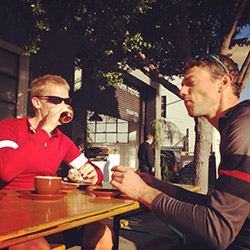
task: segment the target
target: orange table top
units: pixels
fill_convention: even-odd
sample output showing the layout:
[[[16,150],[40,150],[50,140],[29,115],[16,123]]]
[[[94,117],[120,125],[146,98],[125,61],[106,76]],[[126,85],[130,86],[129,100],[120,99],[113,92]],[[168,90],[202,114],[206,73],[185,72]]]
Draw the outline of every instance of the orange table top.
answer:
[[[81,190],[77,189],[65,192],[64,196],[57,200],[52,200],[46,201],[40,200],[36,200],[29,191],[17,191],[13,190],[5,191],[0,191],[0,248],[6,247],[15,244],[36,238],[59,232],[106,218],[112,216],[118,215],[136,209],[140,207],[139,202],[124,198],[98,197],[91,193],[86,189]]]
[[[185,184],[170,183],[172,184],[180,187],[192,192],[198,192],[200,189],[200,187],[195,185]]]

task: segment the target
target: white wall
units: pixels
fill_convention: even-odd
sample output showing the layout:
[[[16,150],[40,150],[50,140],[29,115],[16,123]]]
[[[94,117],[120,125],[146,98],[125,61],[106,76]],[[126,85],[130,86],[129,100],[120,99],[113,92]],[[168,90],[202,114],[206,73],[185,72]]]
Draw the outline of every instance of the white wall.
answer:
[[[172,93],[162,86],[161,87],[161,95],[165,95],[167,96],[167,100],[166,115],[167,120],[173,123],[179,128],[181,133],[186,136],[186,131],[188,127],[189,129],[189,151],[192,152],[194,151],[194,143],[195,137],[194,128],[195,122],[194,124],[194,119],[190,117],[189,116],[187,112],[183,101],[178,97]],[[174,84],[179,88],[181,88],[181,79],[177,77],[171,82]],[[169,145],[164,145],[167,146]]]
[[[175,95],[163,87],[161,87],[162,89],[161,91],[162,95],[166,95],[167,97],[167,120],[177,125],[177,126],[184,135],[186,134],[186,129],[189,128],[189,152],[194,152],[195,140],[195,133],[194,128],[195,124],[194,119],[189,116],[186,109],[183,101]],[[217,169],[220,161],[220,154],[219,149],[220,139],[220,135],[218,131],[214,128],[213,129],[212,150],[214,153],[215,151]],[[179,78],[175,78],[172,82],[174,84],[178,86],[178,88],[181,88],[181,81],[183,81]],[[169,145],[164,145],[167,146]]]

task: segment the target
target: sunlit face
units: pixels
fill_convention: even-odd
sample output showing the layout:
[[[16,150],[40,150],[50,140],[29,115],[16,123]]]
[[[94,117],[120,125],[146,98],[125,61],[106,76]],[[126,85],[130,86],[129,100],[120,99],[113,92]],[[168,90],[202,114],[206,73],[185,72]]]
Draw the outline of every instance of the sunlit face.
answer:
[[[182,87],[180,91],[180,94],[183,98],[188,113],[191,117],[195,117],[204,116],[208,118],[211,118],[215,116],[219,106],[220,98],[218,89],[219,83],[219,79],[213,82],[208,71],[204,68],[200,68],[196,66],[195,67],[188,69],[186,73],[182,82]]]
[[[50,85],[45,88],[46,89],[42,92],[41,96],[55,96],[63,98],[67,98],[69,97],[69,93],[68,89],[63,86],[54,85]],[[60,105],[61,104],[56,104],[49,101],[49,99],[38,98],[39,104],[40,116],[41,114],[42,118],[46,116],[52,108],[56,105]],[[64,100],[62,103],[64,104]]]

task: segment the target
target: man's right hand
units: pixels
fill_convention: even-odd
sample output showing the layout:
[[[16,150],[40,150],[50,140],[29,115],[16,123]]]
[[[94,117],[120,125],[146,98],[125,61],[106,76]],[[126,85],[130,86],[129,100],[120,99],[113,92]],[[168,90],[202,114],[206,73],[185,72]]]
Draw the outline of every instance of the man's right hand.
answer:
[[[59,121],[59,119],[62,113],[67,111],[68,112],[72,112],[69,107],[68,105],[61,103],[62,104],[55,105],[44,118],[40,123],[38,126],[38,128],[42,128],[43,129],[49,134],[53,133],[52,132],[57,126],[62,125]]]
[[[143,203],[151,209],[151,206],[153,201],[157,195],[161,193],[160,191],[153,188],[148,185],[142,180],[138,174],[134,172],[131,168],[120,166],[116,166],[111,169],[111,171],[113,171],[111,183],[114,186],[129,197],[135,200],[137,200]]]

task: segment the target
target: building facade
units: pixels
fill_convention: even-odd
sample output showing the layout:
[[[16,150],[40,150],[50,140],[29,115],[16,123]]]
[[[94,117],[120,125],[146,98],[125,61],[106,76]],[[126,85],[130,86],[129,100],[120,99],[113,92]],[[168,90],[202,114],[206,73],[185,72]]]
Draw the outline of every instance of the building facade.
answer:
[[[159,85],[150,81],[151,80],[140,72],[132,72],[132,74],[126,74],[124,84],[116,88],[111,87],[101,91],[94,83],[84,83],[84,78],[81,90],[74,89],[74,67],[75,53],[72,41],[63,35],[56,33],[47,35],[41,45],[41,49],[37,55],[26,56],[21,46],[22,41],[7,33],[0,40],[0,85],[2,89],[0,96],[0,119],[18,117],[24,117],[27,115],[33,115],[33,111],[29,99],[28,91],[30,82],[37,77],[47,74],[53,74],[60,75],[68,81],[71,87],[71,91],[70,95],[73,97],[74,121],[70,124],[60,126],[60,129],[74,141],[78,137],[88,140],[89,146],[96,147],[105,147],[111,151],[113,165],[119,164],[131,166],[135,169],[137,168],[137,152],[139,145],[144,139],[146,127],[149,121],[156,118],[158,113],[160,100]],[[101,122],[93,121],[89,121],[90,116],[96,112],[103,118]],[[59,46],[59,40],[63,41]],[[64,52],[67,47],[67,53]]]
[[[89,84],[82,79],[82,87],[74,93],[73,103],[76,114],[73,124],[73,139],[75,140],[80,137],[85,144],[84,148],[105,148],[110,152],[108,160],[113,162],[108,166],[119,164],[132,167],[137,170],[138,164],[137,154],[140,143],[144,140],[147,126],[150,120],[155,119],[160,112],[160,99],[159,84],[150,82],[150,79],[137,70],[130,74],[125,74],[124,83],[116,88],[110,86],[104,90],[100,91],[98,87],[93,84]],[[106,165],[105,161],[95,164]]]

